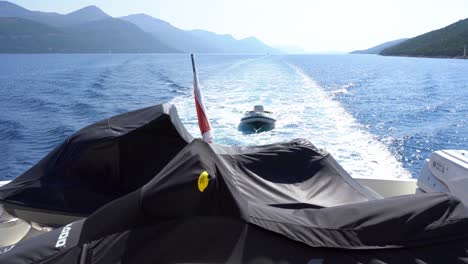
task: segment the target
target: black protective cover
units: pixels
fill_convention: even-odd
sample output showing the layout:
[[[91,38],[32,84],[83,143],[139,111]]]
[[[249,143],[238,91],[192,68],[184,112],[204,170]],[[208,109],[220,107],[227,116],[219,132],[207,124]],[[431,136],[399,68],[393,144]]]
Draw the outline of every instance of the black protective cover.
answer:
[[[113,200],[139,188],[153,178],[192,138],[181,123],[174,105],[163,104],[122,114],[100,121],[82,129],[72,135],[34,166],[8,184],[0,188],[0,202],[9,208],[17,205],[35,210],[40,210],[48,212],[87,216],[103,205]]]
[[[217,146],[211,146],[199,140],[194,140],[187,146],[144,186],[104,206],[88,217],[72,224],[66,247],[54,247],[62,229],[58,229],[40,237],[19,243],[5,253],[0,254],[0,263],[78,263],[82,264],[129,263],[356,263],[468,263],[468,211],[461,202],[448,194],[436,193],[404,196],[387,199],[377,199],[346,175],[329,164],[337,166],[328,154],[317,149],[307,141],[297,141],[260,147],[229,149]],[[339,196],[342,190],[349,199],[329,199],[324,203],[320,203],[320,189],[338,190],[334,195]],[[291,166],[307,165],[307,172],[280,170],[274,161],[290,161]],[[282,193],[286,190],[299,192],[297,197],[285,195],[282,199],[264,198],[263,193]],[[202,192],[199,187],[200,176],[205,170],[210,177]],[[312,187],[311,192],[300,188],[303,186]],[[265,168],[271,163],[272,169]]]

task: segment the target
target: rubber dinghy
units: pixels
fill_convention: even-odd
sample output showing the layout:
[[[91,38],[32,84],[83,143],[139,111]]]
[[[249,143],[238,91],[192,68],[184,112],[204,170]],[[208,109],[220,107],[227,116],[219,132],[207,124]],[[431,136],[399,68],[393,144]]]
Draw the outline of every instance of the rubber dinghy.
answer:
[[[274,129],[276,120],[273,116],[273,113],[269,111],[265,111],[262,105],[255,105],[253,111],[246,112],[245,116],[241,118],[241,120],[238,129],[243,132],[247,134],[265,132]]]
[[[0,263],[94,264],[109,263],[384,263],[468,263],[468,210],[459,199],[447,193],[426,193],[385,199],[357,182],[328,153],[301,139],[262,146],[232,147],[209,144],[186,135],[173,106],[163,105],[136,111],[108,119],[109,123],[99,122],[78,132],[34,167],[34,172],[28,172],[0,189],[0,203],[8,205],[6,213],[16,215],[15,206],[36,212],[46,210],[49,215],[65,215],[80,212],[84,217],[48,232],[0,248]],[[105,162],[103,153],[109,153],[107,146],[113,146],[114,157],[128,157]],[[107,140],[97,140],[95,136],[111,129],[119,139],[108,134]],[[134,145],[136,150],[147,150],[135,158],[125,156]],[[87,191],[81,206],[77,205],[81,190]],[[159,139],[146,147],[143,143],[154,137]],[[121,141],[122,131],[127,131],[127,142]],[[72,173],[74,168],[87,168],[79,173]],[[143,132],[130,132],[141,127],[147,127]],[[30,222],[29,215],[23,212],[23,220]],[[98,208],[93,202],[106,203]],[[72,152],[74,159],[66,158]],[[101,190],[96,185],[108,187]],[[60,196],[50,190],[59,191]]]

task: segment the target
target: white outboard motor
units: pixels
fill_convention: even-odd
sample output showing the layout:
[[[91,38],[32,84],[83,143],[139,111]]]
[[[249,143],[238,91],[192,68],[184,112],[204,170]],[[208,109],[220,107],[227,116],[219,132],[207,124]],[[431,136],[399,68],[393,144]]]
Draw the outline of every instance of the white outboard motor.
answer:
[[[450,193],[457,197],[466,205],[468,205],[468,150],[442,150],[440,151],[436,151],[431,154],[430,158],[426,160],[420,173],[417,182],[418,188],[418,192],[445,192]]]
[[[0,248],[14,244],[22,240],[25,240],[40,234],[51,231],[52,229],[48,227],[39,226],[38,224],[25,221],[19,218],[15,217],[11,215],[6,212],[0,203]],[[8,183],[10,181],[0,181],[0,187]]]
[[[16,243],[22,239],[30,230],[30,225],[26,222],[18,218],[16,218],[8,214],[3,208],[0,203],[0,247],[7,246]],[[8,183],[8,181],[0,181],[0,187]]]
[[[254,112],[264,112],[264,107],[261,105],[255,105],[254,108]]]
[[[30,224],[23,220],[14,217],[10,215],[5,211],[4,211],[2,206],[0,204],[0,247],[7,246],[16,243],[22,239],[27,235],[31,228]]]

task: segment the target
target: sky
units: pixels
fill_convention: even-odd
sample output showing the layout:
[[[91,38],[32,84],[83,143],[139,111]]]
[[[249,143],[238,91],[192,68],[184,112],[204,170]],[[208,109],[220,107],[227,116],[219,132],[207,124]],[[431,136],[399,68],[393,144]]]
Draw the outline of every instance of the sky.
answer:
[[[313,53],[323,53],[346,52],[358,49],[364,49],[395,39],[411,37],[446,26],[461,19],[468,18],[468,0],[276,0],[9,0],[30,10],[67,13],[89,5],[97,6],[110,15],[116,17],[139,13],[144,13],[166,21],[181,29],[202,29],[222,34],[232,34],[236,39],[254,36],[270,45],[294,46]]]

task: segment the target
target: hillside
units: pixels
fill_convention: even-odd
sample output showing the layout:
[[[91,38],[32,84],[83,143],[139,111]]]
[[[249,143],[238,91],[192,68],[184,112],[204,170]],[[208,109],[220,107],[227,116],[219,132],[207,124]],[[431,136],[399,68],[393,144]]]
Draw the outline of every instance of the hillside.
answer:
[[[223,35],[203,30],[190,30],[189,33],[214,47],[216,50],[211,52],[228,53],[280,53],[279,51],[268,46],[256,38],[254,37],[250,37],[238,40],[232,37],[232,35],[226,34]]]
[[[181,51],[190,52],[204,53],[212,51],[216,49],[204,41],[201,40],[185,31],[180,29],[173,26],[169,23],[165,21],[143,14],[136,14],[119,18],[132,23],[136,25],[143,30],[151,34],[159,39],[166,45],[174,48]]]
[[[153,53],[178,52],[178,50],[167,46],[150,34],[145,32],[135,25],[126,21],[113,18],[95,6],[88,6],[65,15],[54,13],[31,11],[6,1],[0,1],[0,53],[106,53],[110,52],[117,53]]]
[[[144,53],[177,52],[218,53],[279,53],[279,51],[270,47],[254,37],[238,40],[229,35],[222,35],[202,30],[194,30],[188,31],[177,28],[166,22],[144,14],[132,15],[120,18],[113,18],[95,6],[88,6],[68,14],[62,14],[47,12],[32,11],[6,1],[0,1],[0,14],[2,31],[0,31],[0,49],[2,53],[16,53],[20,52],[27,53],[41,52],[102,53],[112,52],[121,53]],[[23,25],[26,30],[37,27],[38,33],[23,34],[22,29]],[[47,28],[49,33],[39,34]]]
[[[395,40],[386,42],[370,48],[364,50],[360,50],[352,51],[351,54],[380,54],[383,50],[388,48],[399,44],[404,42],[405,41],[409,39],[407,38],[401,38],[403,39],[399,39]]]
[[[410,39],[402,43],[386,49],[381,52],[381,55],[404,56],[444,57],[454,57],[463,55],[463,49],[464,45],[468,45],[468,19],[464,19],[441,29],[429,32]]]
[[[164,44],[186,52],[211,53],[278,53],[279,51],[268,46],[259,40],[253,37],[238,40],[227,34],[223,35],[203,30],[183,30],[173,26],[167,22],[144,14],[138,14],[122,17],[120,18],[132,23],[161,40]]]
[[[26,19],[34,21],[55,27],[65,27],[93,21],[111,17],[108,15],[98,8],[94,6],[89,6],[65,15],[56,13],[48,12],[31,11],[24,8],[15,4],[5,1],[0,1],[0,17],[6,18],[9,17],[14,17]]]
[[[95,6],[88,6],[83,8],[65,15],[66,19],[70,21],[69,23],[77,24],[89,22],[110,18],[110,16],[97,7]]]
[[[146,53],[169,52],[175,52],[177,51],[164,45],[150,35],[144,32],[134,25],[127,22],[112,18],[90,22],[78,26],[74,26],[63,28],[57,28],[30,20],[19,18],[0,18],[0,53],[106,53],[110,52],[119,53]]]
[[[19,18],[0,18],[0,53],[38,53],[61,52],[68,52],[73,45],[74,39],[62,31],[44,24],[41,24],[30,20]]]
[[[161,52],[165,53],[170,52],[178,52],[178,51],[165,45],[149,34],[143,31],[132,23],[114,18],[108,18],[106,19],[90,22],[71,27],[65,28],[76,40],[75,47],[77,52],[108,53],[106,52],[119,53],[156,53]]]

